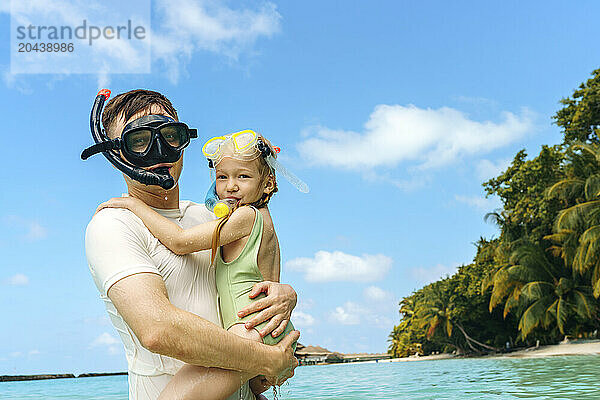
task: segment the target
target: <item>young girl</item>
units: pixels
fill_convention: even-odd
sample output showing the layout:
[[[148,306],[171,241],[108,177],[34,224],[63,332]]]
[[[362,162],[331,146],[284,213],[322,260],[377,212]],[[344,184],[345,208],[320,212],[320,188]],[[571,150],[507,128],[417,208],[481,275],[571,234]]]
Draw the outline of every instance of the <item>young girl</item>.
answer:
[[[240,336],[272,345],[277,343],[295,328],[289,322],[283,333],[274,338],[270,333],[263,338],[258,333],[268,322],[264,322],[250,331],[242,324],[252,316],[240,318],[236,315],[243,307],[265,296],[261,295],[251,300],[248,295],[254,284],[263,280],[279,281],[280,267],[280,255],[278,241],[267,204],[274,193],[278,190],[274,172],[269,164],[276,165],[268,147],[251,131],[243,131],[231,135],[211,139],[202,148],[216,174],[216,193],[219,198],[236,204],[229,216],[187,229],[182,228],[157,213],[141,201],[132,197],[114,198],[100,205],[98,210],[108,207],[128,209],[137,215],[155,237],[175,254],[182,255],[212,248],[221,317],[224,328]],[[185,365],[173,378],[161,394],[160,399],[186,398],[224,399],[240,387],[240,374],[234,371],[227,371],[189,365]]]

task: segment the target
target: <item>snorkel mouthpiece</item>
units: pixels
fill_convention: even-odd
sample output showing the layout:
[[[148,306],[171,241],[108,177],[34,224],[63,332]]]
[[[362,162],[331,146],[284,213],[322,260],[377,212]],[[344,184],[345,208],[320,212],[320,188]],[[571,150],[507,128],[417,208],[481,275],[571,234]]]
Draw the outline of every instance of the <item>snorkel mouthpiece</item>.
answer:
[[[224,199],[220,200],[216,192],[216,181],[213,182],[207,193],[205,200],[205,205],[208,210],[213,212],[217,218],[221,218],[226,216],[230,214],[233,210],[237,204],[237,201],[230,199]]]
[[[160,167],[150,171],[146,170],[140,167],[149,165],[135,165],[122,159],[119,154],[114,151],[122,149],[122,142],[120,138],[111,140],[101,127],[101,120],[103,107],[106,100],[110,97],[111,91],[107,89],[102,89],[98,93],[94,101],[90,116],[90,128],[95,144],[89,147],[82,152],[81,157],[84,160],[95,154],[102,152],[106,159],[118,169],[132,179],[146,185],[152,185],[159,186],[166,190],[173,188],[175,185],[175,180],[169,173],[169,168],[165,167]],[[180,150],[178,160],[181,155],[182,148]],[[196,137],[192,133],[192,137]]]
[[[160,167],[153,170],[152,173],[158,176],[160,180],[159,186],[163,187],[162,188],[167,190],[172,188],[175,184],[174,178],[170,175],[168,167]]]

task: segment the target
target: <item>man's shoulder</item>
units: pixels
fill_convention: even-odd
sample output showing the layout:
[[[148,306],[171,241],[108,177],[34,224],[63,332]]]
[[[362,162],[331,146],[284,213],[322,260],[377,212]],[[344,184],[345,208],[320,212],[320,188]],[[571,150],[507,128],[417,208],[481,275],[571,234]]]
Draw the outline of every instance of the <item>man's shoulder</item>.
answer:
[[[184,201],[180,201],[180,208],[182,215],[182,219],[188,220],[194,223],[201,223],[210,221],[216,218],[214,214],[207,209],[205,205],[186,200]]]
[[[88,224],[86,230],[86,237],[90,235],[94,235],[98,233],[107,234],[118,232],[137,230],[143,227],[143,224],[136,215],[127,209],[105,208],[94,215]]]
[[[128,223],[132,220],[135,220],[137,217],[130,210],[118,208],[104,208],[95,214],[92,218],[88,224],[88,228],[95,225],[114,224]]]

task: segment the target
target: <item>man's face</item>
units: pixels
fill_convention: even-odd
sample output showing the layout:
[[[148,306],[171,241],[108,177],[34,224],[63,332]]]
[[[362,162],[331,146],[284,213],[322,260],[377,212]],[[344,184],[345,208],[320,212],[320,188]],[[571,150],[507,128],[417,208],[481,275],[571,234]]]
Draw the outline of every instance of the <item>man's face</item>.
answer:
[[[141,117],[154,114],[157,115],[164,115],[176,119],[176,117],[170,115],[161,107],[157,105],[153,105],[149,108],[141,111],[133,115],[130,119],[125,121],[122,116],[116,120],[110,128],[108,135],[111,139],[118,137],[120,137],[125,126],[129,123]],[[142,168],[146,170],[153,170],[159,167],[168,167],[170,175],[171,175],[177,184],[179,177],[180,177],[183,165],[183,155],[174,163],[162,163]],[[131,179],[125,175],[125,178],[128,184],[140,189],[151,192],[156,191],[163,191],[159,186],[148,186]],[[121,152],[121,158],[125,159]]]

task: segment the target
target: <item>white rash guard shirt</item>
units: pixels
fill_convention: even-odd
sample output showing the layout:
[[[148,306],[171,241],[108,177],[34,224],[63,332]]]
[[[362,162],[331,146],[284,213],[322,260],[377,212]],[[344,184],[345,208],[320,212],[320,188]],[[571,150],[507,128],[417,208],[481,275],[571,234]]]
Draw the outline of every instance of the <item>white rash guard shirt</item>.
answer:
[[[124,345],[128,366],[129,390],[129,398],[133,400],[155,400],[171,378],[185,363],[169,357],[153,353],[143,347],[106,294],[111,286],[119,280],[137,273],[152,273],[160,275],[163,279],[171,302],[174,306],[193,313],[209,321],[221,326],[217,303],[217,295],[214,269],[210,267],[210,250],[203,251],[181,256],[175,255],[155,238],[136,215],[126,209],[107,208],[102,210],[92,218],[86,230],[85,245],[88,264],[95,283],[105,304],[108,314]],[[180,209],[153,209],[185,229],[214,219],[213,215],[203,206],[187,201],[180,201]],[[239,392],[233,394],[229,399],[254,399],[246,383],[242,388],[242,397]]]

